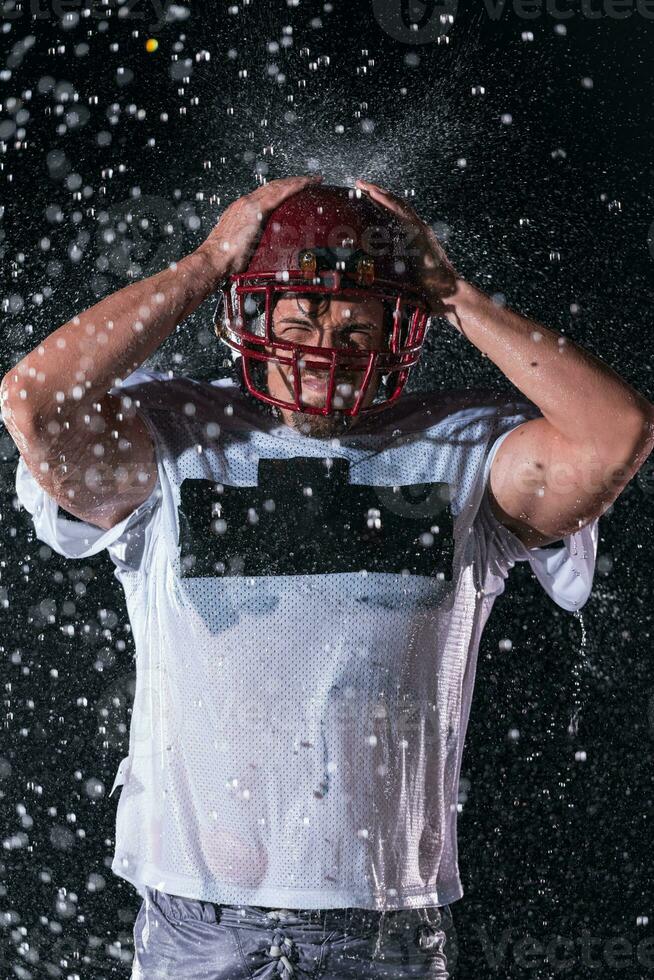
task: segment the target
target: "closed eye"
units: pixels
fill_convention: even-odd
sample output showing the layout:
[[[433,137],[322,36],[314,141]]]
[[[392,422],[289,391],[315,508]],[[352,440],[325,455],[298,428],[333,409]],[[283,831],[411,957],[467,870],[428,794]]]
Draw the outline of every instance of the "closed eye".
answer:
[[[275,326],[274,331],[275,335],[281,339],[301,343],[308,342],[314,333],[313,328],[300,324],[285,323],[284,325],[279,324]]]
[[[316,331],[314,325],[308,321],[290,318],[286,318],[275,325],[275,334],[281,338],[301,342]],[[364,323],[347,323],[339,332],[342,339],[346,342],[359,342],[363,340],[369,340],[375,327]]]

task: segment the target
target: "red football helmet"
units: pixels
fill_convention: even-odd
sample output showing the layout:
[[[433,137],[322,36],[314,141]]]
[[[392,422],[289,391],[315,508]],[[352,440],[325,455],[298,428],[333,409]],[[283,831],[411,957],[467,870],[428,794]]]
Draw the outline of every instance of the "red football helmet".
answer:
[[[412,367],[419,361],[430,313],[418,272],[417,255],[412,255],[405,228],[393,214],[358,191],[343,187],[312,185],[286,199],[269,217],[246,271],[229,277],[222,286],[222,297],[215,314],[216,334],[240,357],[245,385],[253,396],[271,405],[316,415],[361,415],[381,410],[399,398]],[[384,341],[374,349],[314,346],[281,339],[273,330],[273,310],[281,296],[294,296],[355,299],[374,296],[382,301],[385,314]],[[324,405],[307,405],[302,396],[302,371],[306,368],[310,373],[328,372]],[[278,363],[292,384],[288,400],[272,396],[267,389],[266,366]],[[354,403],[346,407],[335,391],[338,378],[346,375],[357,378]],[[371,385],[380,387],[374,400],[363,405]]]

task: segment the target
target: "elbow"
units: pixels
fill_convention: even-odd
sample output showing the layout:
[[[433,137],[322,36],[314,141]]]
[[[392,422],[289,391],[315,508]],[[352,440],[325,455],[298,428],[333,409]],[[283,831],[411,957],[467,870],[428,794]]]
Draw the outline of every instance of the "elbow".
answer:
[[[633,433],[633,444],[635,461],[640,465],[646,460],[654,447],[654,404],[647,402],[642,408],[635,423]]]
[[[10,432],[14,426],[16,421],[16,393],[14,385],[9,375],[5,375],[0,383],[0,414],[3,422]]]
[[[610,453],[605,457],[605,461],[611,470],[613,478],[612,485],[616,482],[623,488],[632,479],[645,463],[654,448],[654,405],[647,403],[639,411],[614,442]]]
[[[0,384],[0,415],[4,424],[17,446],[21,449],[35,440],[38,432],[37,421],[29,405],[26,392],[21,388],[19,380],[9,374],[4,376]]]
[[[609,439],[604,448],[604,455],[608,458],[618,458],[624,462],[635,463],[642,462],[649,454],[654,446],[654,404],[640,398],[638,405],[628,414],[621,415],[608,435]]]
[[[613,425],[610,432],[604,432],[601,442],[597,437],[589,450],[595,461],[592,468],[598,466],[598,486],[608,495],[605,500],[606,507],[616,498],[639,471],[650,455],[654,446],[654,406],[643,399],[636,410],[632,411],[629,417],[621,416],[618,424]]]

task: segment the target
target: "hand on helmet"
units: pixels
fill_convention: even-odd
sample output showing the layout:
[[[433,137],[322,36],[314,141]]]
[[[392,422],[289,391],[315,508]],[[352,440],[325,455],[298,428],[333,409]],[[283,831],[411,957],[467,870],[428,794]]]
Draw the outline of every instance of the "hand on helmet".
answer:
[[[287,198],[308,186],[322,180],[321,176],[298,176],[273,180],[236,200],[227,208],[206,240],[195,250],[208,258],[218,281],[245,270],[258,242],[270,214]]]
[[[355,185],[376,202],[394,213],[406,227],[408,247],[418,252],[418,262],[422,271],[423,286],[430,300],[432,312],[442,314],[444,310],[443,300],[455,292],[458,275],[433,231],[404,200],[368,181],[359,179]]]

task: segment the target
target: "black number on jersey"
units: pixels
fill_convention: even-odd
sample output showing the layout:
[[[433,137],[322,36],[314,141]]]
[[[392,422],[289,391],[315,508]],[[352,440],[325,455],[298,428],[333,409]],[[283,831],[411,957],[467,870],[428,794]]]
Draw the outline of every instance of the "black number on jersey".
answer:
[[[367,571],[429,576],[451,581],[454,543],[449,487],[444,483],[427,483],[387,488],[348,483],[349,463],[341,459],[300,458],[259,460],[257,487],[228,486],[204,479],[185,479],[181,486],[181,502],[178,509],[181,577],[304,575]]]

